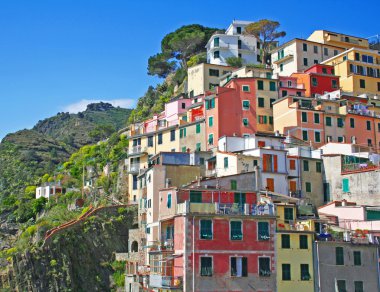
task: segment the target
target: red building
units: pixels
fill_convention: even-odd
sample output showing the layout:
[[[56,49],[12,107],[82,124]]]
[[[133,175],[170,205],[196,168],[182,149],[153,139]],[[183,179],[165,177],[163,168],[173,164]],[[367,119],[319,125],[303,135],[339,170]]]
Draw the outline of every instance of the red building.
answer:
[[[335,91],[339,89],[339,76],[335,75],[333,66],[327,65],[316,64],[311,67],[307,69],[304,73],[293,73],[290,77],[297,77],[297,84],[303,84],[305,88],[305,96],[310,97],[314,97],[318,94],[321,95],[327,93],[325,92],[330,92]]]
[[[264,202],[258,206],[255,192],[241,192],[228,190],[206,189],[182,189],[170,188],[160,191],[160,213],[159,224],[161,232],[161,248],[150,252],[150,288],[169,288],[173,290],[177,289],[183,291],[250,291],[252,284],[257,291],[275,291],[276,276],[275,271],[274,245],[275,219],[273,205],[269,202]]]

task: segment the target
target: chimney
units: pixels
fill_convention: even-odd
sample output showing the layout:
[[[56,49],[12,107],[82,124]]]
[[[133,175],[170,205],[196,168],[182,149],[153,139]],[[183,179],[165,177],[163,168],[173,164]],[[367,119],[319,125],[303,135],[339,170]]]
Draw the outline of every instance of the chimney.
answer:
[[[170,178],[166,178],[165,183],[165,188],[170,188],[171,186],[171,179]]]

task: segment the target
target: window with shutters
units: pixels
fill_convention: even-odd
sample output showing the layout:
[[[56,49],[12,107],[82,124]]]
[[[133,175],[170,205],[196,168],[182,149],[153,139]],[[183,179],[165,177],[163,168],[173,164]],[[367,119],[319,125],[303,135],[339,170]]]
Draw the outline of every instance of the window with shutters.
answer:
[[[332,126],[332,118],[330,117],[326,117],[326,126]]]
[[[336,265],[344,265],[344,260],[343,247],[336,247],[335,249],[336,261]]]
[[[170,141],[175,141],[175,130],[171,130],[170,133]]]
[[[209,145],[213,145],[214,140],[213,139],[213,134],[209,134],[208,141],[208,143]]]
[[[243,125],[243,126],[248,127],[249,123],[248,118],[244,118],[242,119]]]
[[[366,121],[366,128],[367,130],[371,130],[371,121]]]
[[[172,204],[172,195],[169,193],[167,197],[167,208],[171,208]]]
[[[201,126],[202,125],[198,124],[196,126],[196,134],[199,134],[201,131]]]
[[[309,171],[309,161],[305,160],[303,160],[303,170],[305,171]]]
[[[248,85],[242,85],[242,91],[245,92],[250,92],[250,86]]]
[[[320,143],[321,141],[321,133],[319,131],[315,131],[314,134],[314,139],[316,143]]]
[[[249,110],[250,108],[250,101],[248,100],[243,100],[242,103],[243,110]]]
[[[301,120],[303,123],[307,123],[308,119],[307,118],[307,112],[302,112],[301,115]]]
[[[258,107],[262,107],[261,108],[265,107],[264,98],[260,97],[258,99]]]
[[[302,249],[308,249],[308,236],[306,235],[300,235],[299,238],[299,248]]]
[[[209,240],[213,239],[212,224],[212,220],[200,220],[200,239],[204,239]]]
[[[202,192],[198,191],[190,191],[190,202],[195,203],[202,203]]]
[[[241,240],[243,239],[242,226],[242,222],[240,221],[230,221],[230,239],[233,240]]]
[[[276,82],[272,81],[270,81],[270,91],[276,91]]]
[[[296,170],[296,161],[294,159],[290,159],[292,160],[289,160],[289,164],[290,170]]]
[[[228,157],[224,157],[224,168],[228,168]]]
[[[232,180],[230,181],[231,185],[231,190],[237,190],[237,181],[236,180]]]
[[[270,262],[270,258],[268,257],[259,257],[259,276],[266,277],[270,276],[271,274]]]
[[[312,86],[316,87],[317,85],[318,87],[318,82],[317,78],[313,77],[312,80]]]
[[[322,163],[320,162],[316,162],[316,171],[317,173],[321,173],[322,171]]]
[[[355,251],[353,252],[354,258],[354,265],[356,266],[360,266],[361,264],[361,252],[359,251]]]
[[[212,127],[213,125],[213,117],[209,117],[208,120],[209,127]]]
[[[355,119],[354,118],[350,118],[350,126],[351,128],[355,128]]]
[[[247,258],[245,257],[231,257],[230,260],[230,264],[231,276],[236,277],[247,277],[248,275],[248,267]]]
[[[278,159],[277,155],[265,154],[263,154],[263,171],[268,172],[278,172]]]
[[[286,207],[284,209],[284,218],[286,223],[290,223],[288,222],[294,220],[293,209],[294,208],[290,208]]]
[[[314,113],[314,122],[315,124],[319,124],[320,122],[320,117],[319,113]]]
[[[343,193],[347,193],[350,192],[349,180],[348,178],[344,178],[342,181],[342,189]]]
[[[258,222],[258,240],[261,241],[266,241],[270,239],[269,228],[269,223],[267,222]]]
[[[302,138],[304,141],[308,141],[308,131],[307,130],[303,130],[302,133]]]
[[[301,281],[309,281],[311,278],[309,271],[309,265],[307,264],[302,264],[300,265],[301,275]]]
[[[203,276],[209,276],[209,277],[213,275],[212,258],[213,257],[201,257],[201,268],[200,275]]]
[[[344,280],[337,280],[337,290],[338,288],[337,292],[347,292],[346,287],[346,281]]]
[[[305,186],[306,192],[310,193],[311,191],[312,193],[312,186],[310,182],[305,182]]]
[[[201,143],[196,143],[196,151],[201,151]]]
[[[262,80],[258,80],[257,82],[257,86],[258,90],[264,90],[264,81]]]
[[[153,136],[148,136],[148,147],[153,147]]]
[[[364,286],[363,281],[354,281],[354,290],[355,288],[354,292],[364,292]]]
[[[290,235],[288,234],[282,234],[281,237],[281,248],[288,249],[290,248]]]
[[[290,281],[291,279],[291,265],[289,264],[282,264],[282,280],[285,281]]]
[[[220,52],[219,51],[215,51],[214,54],[214,59],[219,59],[220,55]]]

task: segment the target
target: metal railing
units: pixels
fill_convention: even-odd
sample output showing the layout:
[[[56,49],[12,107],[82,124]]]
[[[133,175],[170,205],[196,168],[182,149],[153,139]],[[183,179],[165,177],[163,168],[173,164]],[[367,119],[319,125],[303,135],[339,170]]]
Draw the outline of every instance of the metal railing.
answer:
[[[128,154],[130,155],[134,155],[143,153],[147,151],[147,147],[143,147],[145,146],[137,145],[139,146],[133,146],[133,147],[129,149]]]

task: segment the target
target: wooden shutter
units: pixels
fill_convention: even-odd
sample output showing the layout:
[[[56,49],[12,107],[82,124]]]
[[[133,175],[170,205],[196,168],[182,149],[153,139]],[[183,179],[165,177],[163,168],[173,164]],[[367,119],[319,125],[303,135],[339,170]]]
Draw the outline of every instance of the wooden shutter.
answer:
[[[273,155],[274,161],[274,172],[277,172],[278,168],[277,161],[277,155]]]

